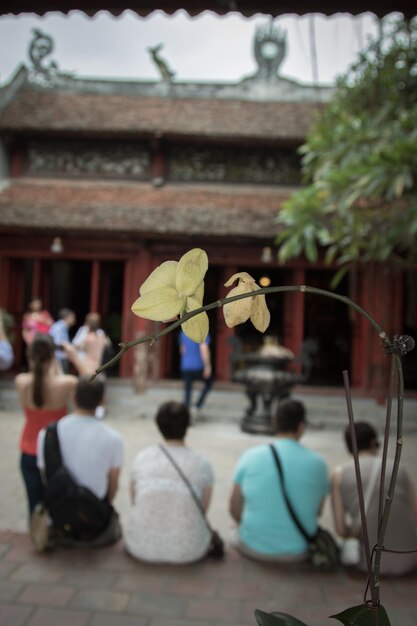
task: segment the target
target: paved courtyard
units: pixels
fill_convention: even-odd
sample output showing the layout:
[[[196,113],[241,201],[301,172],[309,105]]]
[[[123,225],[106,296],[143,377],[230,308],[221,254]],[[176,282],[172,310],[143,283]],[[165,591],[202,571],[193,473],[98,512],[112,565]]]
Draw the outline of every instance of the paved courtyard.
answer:
[[[242,557],[230,548],[224,562],[209,561],[185,567],[151,566],[135,562],[126,555],[121,541],[117,546],[95,552],[65,551],[42,555],[34,553],[26,533],[26,515],[24,494],[18,470],[18,440],[23,421],[11,387],[4,384],[0,389],[0,468],[2,475],[0,494],[2,506],[0,516],[0,626],[160,626],[232,626],[254,624],[253,609],[278,610],[295,614],[311,626],[331,624],[327,617],[348,606],[361,603],[365,584],[363,577],[341,571],[335,574],[318,574],[306,566],[281,567],[257,564]],[[238,425],[247,403],[240,389],[214,391],[209,397],[204,418],[189,430],[188,444],[207,455],[215,468],[216,482],[210,516],[213,525],[227,540],[233,527],[226,509],[234,465],[240,454],[248,447],[272,438],[241,433]],[[157,405],[165,400],[182,398],[179,386],[150,388],[146,394],[134,396],[128,384],[118,383],[109,387],[107,422],[122,433],[125,441],[125,463],[116,504],[123,522],[128,512],[128,494],[129,468],[136,452],[159,438],[152,420]],[[294,395],[305,401],[309,411],[310,426],[303,443],[322,453],[330,467],[347,459],[340,434],[346,422],[344,400],[340,395],[314,395],[300,389]],[[381,596],[394,626],[417,626],[417,575],[403,579],[383,581]],[[406,433],[403,460],[417,483],[417,402],[407,400],[405,410]],[[354,398],[354,410],[357,418],[368,419],[381,428],[385,410],[370,400]],[[328,504],[322,518],[323,525],[332,528]]]

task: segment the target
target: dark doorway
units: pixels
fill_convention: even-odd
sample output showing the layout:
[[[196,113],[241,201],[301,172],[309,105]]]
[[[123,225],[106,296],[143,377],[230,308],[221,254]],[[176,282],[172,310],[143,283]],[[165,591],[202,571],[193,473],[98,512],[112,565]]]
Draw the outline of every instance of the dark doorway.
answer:
[[[263,344],[265,336],[271,337],[276,340],[281,344],[283,343],[284,319],[284,294],[280,293],[276,293],[267,295],[267,303],[271,316],[271,322],[269,327],[264,334],[256,330],[250,320],[235,327],[235,335],[240,341],[240,347],[243,353],[253,353],[258,351]],[[288,274],[286,270],[276,269],[254,268],[239,268],[239,271],[245,271],[253,277],[258,285],[263,287],[284,285],[288,284]],[[233,286],[237,286],[237,281]]]
[[[71,338],[77,329],[84,323],[85,317],[89,311],[91,286],[91,262],[79,260],[73,261],[62,259],[64,260],[55,260],[48,262],[50,279],[49,283],[50,287],[49,293],[50,311],[55,320],[58,318],[59,311],[63,308],[69,308],[73,310],[76,316],[76,323],[70,331]]]
[[[345,304],[324,296],[313,294],[305,294],[305,311],[304,340],[302,350],[304,359],[307,359],[308,368],[306,374],[307,384],[320,385],[338,386],[343,384],[342,371],[350,368],[351,350],[351,327],[349,317],[349,309]],[[306,270],[306,285],[327,290],[331,290],[329,285],[334,274],[332,270]],[[341,295],[348,295],[348,279],[344,278],[333,291]]]

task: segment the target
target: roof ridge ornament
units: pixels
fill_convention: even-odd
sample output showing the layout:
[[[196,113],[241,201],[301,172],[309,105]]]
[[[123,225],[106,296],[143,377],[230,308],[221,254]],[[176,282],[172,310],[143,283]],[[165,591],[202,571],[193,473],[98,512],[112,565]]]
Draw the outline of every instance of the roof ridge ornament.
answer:
[[[65,73],[61,73],[58,68],[58,63],[54,60],[50,60],[46,61],[45,59],[50,56],[54,49],[54,43],[53,38],[49,35],[36,28],[32,28],[33,37],[29,44],[28,53],[32,65],[29,69],[30,80],[35,83],[44,87],[53,86],[57,82],[59,78],[66,78],[71,76],[71,74]]]
[[[278,78],[279,73],[279,69],[286,55],[287,49],[287,32],[274,24],[272,17],[268,24],[257,26],[254,41],[254,55],[258,65],[258,70],[253,78],[267,82],[270,82]]]
[[[166,61],[159,55],[159,52],[162,48],[164,44],[160,43],[153,47],[148,47],[147,49],[151,56],[152,60],[156,66],[159,72],[161,77],[164,82],[172,82],[173,77],[175,76],[175,72],[170,69]]]

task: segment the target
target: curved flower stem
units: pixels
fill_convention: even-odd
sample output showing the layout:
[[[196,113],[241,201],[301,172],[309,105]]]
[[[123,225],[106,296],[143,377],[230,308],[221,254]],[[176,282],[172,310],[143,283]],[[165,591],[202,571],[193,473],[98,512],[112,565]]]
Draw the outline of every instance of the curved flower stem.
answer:
[[[186,321],[202,312],[221,307],[228,303],[249,297],[255,297],[262,294],[266,295],[274,293],[294,292],[315,294],[337,300],[350,307],[366,318],[375,330],[385,347],[391,348],[392,344],[388,335],[370,314],[349,298],[330,291],[304,285],[296,286],[269,287],[219,300],[185,314],[179,319],[153,334],[141,337],[129,342],[119,344],[120,350],[112,359],[98,368],[92,376],[91,381],[100,373],[115,364],[131,347],[148,342],[152,344],[160,338],[170,333]],[[392,373],[395,365],[397,376],[397,437],[396,450],[392,473],[384,507],[380,519],[373,568],[370,561],[369,552],[369,540],[367,548],[367,556],[370,579],[372,603],[375,607],[379,605],[379,578],[381,554],[396,483],[400,462],[402,449],[403,403],[404,383],[401,359],[395,352],[392,357],[390,396],[392,396]],[[357,479],[358,494],[362,494],[362,506],[361,513],[363,534],[367,536],[365,512],[363,508],[363,491],[359,471]],[[349,419],[353,429],[353,416],[348,393],[348,407]],[[391,404],[390,399],[387,410],[387,420],[390,420]],[[389,435],[389,428],[386,426],[385,441]],[[349,384],[346,373],[347,389]],[[352,441],[356,442],[356,438],[352,436]]]
[[[136,345],[144,343],[153,343],[163,336],[167,335],[189,319],[203,312],[222,307],[225,304],[249,297],[254,297],[265,294],[289,292],[310,293],[327,297],[337,300],[351,307],[366,318],[371,324],[377,332],[381,340],[386,343],[389,341],[388,336],[385,332],[372,316],[349,298],[330,291],[304,285],[296,286],[291,286],[269,287],[250,292],[248,292],[231,297],[222,299],[201,307],[185,314],[182,317],[156,333],[139,338],[129,342],[123,342],[119,344],[120,350],[112,359],[104,364],[95,371],[90,380],[92,380],[100,373],[115,364],[127,350]]]
[[[387,402],[387,410],[386,415],[384,437],[381,461],[381,470],[379,492],[378,514],[377,523],[377,533],[378,533],[382,518],[384,502],[386,468],[388,452],[388,447],[391,423],[392,407],[393,396],[394,378],[396,370],[394,357],[392,354],[391,358],[389,386],[389,392]]]
[[[361,523],[362,537],[368,573],[368,578],[370,585],[372,603],[375,607],[379,605],[379,588],[373,584],[374,580],[372,569],[371,553],[369,541],[369,535],[367,525],[365,505],[364,500],[363,485],[361,475],[357,442],[350,389],[348,372],[344,370],[343,375],[347,404],[348,415],[352,447],[352,453],[354,461],[355,473],[358,492],[359,507]]]
[[[393,468],[381,520],[378,531],[377,544],[375,552],[374,569],[374,582],[379,585],[379,577],[381,557],[383,549],[386,530],[393,499],[399,469],[403,443],[403,405],[404,383],[403,373],[401,359],[396,353],[393,356],[397,373],[397,422],[396,445]]]

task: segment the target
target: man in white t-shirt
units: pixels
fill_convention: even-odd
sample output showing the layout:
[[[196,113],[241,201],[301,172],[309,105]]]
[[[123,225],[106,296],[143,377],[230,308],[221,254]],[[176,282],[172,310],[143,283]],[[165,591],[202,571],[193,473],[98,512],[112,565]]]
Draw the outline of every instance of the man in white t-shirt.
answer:
[[[104,392],[104,385],[102,381],[97,379],[91,382],[83,378],[78,381],[75,393],[75,409],[73,413],[62,418],[57,425],[57,433],[61,451],[62,462],[77,484],[87,488],[100,499],[112,502],[117,491],[120,471],[123,457],[123,440],[118,432],[95,418],[95,410],[102,400]],[[114,511],[110,524],[100,536],[91,541],[93,546],[106,545],[120,539],[121,531],[117,513]],[[41,473],[45,473],[44,443],[45,439],[45,429],[39,433],[37,445],[37,463]]]

